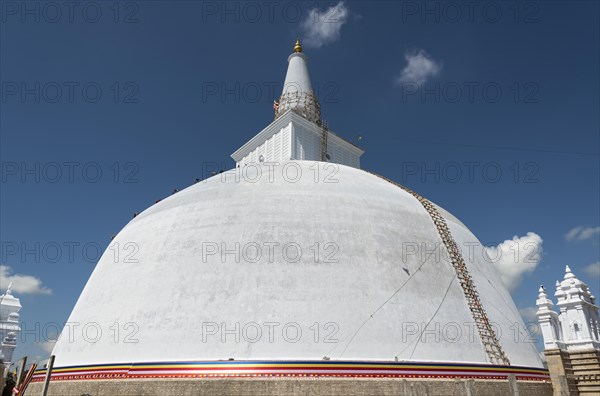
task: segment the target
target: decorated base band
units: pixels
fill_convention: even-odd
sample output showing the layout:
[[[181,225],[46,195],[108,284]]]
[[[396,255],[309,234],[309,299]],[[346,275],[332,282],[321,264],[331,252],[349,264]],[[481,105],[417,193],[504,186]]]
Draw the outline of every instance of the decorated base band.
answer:
[[[105,380],[164,378],[219,378],[252,377],[343,377],[366,378],[424,378],[453,379],[457,378],[472,379],[505,380],[512,374],[518,380],[550,382],[548,371],[543,369],[514,366],[477,365],[467,364],[443,363],[372,362],[348,361],[191,361],[189,362],[156,362],[117,364],[107,364],[61,367],[54,367],[50,381]],[[45,369],[36,370],[32,382],[44,381]]]

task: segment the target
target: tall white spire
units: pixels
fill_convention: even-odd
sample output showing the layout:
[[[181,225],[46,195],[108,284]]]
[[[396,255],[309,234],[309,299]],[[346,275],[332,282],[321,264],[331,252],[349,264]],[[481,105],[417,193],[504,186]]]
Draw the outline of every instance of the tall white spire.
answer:
[[[302,52],[302,48],[299,40],[297,40],[294,48],[294,52],[288,57],[288,68],[282,92],[282,94],[294,92],[303,92],[308,93],[313,91],[307,66],[307,56]]]
[[[244,169],[248,164],[265,162],[270,163],[277,163],[293,160],[330,162],[360,168],[360,156],[365,152],[361,148],[330,131],[321,119],[319,103],[313,91],[308,71],[306,57],[302,52],[301,42],[297,40],[292,54],[288,58],[288,68],[281,96],[278,103],[274,103],[275,119],[271,123],[232,154],[232,158],[236,161],[236,168]]]
[[[320,105],[313,91],[309,75],[307,64],[307,57],[302,51],[300,40],[298,39],[295,44],[294,51],[288,58],[288,68],[281,96],[275,110],[275,119],[284,114],[286,111],[291,109],[300,114],[309,120],[318,124],[321,124]]]

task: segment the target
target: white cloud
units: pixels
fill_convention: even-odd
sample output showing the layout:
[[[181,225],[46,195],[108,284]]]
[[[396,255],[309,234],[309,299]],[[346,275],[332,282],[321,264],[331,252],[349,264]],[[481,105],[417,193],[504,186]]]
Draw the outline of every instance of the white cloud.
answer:
[[[537,307],[527,307],[519,309],[519,311],[525,323],[537,323],[537,317],[536,313],[537,311]]]
[[[510,240],[507,240],[494,247],[486,247],[485,251],[488,256],[490,261],[493,262],[500,274],[503,282],[510,292],[514,291],[520,283],[524,275],[533,271],[537,266],[541,260],[542,248],[542,237],[530,231],[527,235],[521,237],[515,236]]]
[[[570,230],[565,236],[566,240],[584,240],[591,239],[600,234],[600,226],[594,227],[587,227],[579,226]]]
[[[584,268],[584,272],[592,277],[596,279],[600,278],[600,261],[589,265]]]
[[[54,347],[57,341],[58,340],[46,340],[48,341],[44,341],[39,344],[40,348],[42,349],[49,354],[51,354]]]
[[[405,53],[405,57],[407,64],[401,72],[400,77],[397,78],[396,83],[413,83],[421,85],[427,81],[430,77],[434,77],[438,75],[442,68],[443,64],[432,59],[428,53],[421,49],[421,50]]]
[[[347,22],[350,14],[349,10],[343,0],[325,10],[320,10],[317,8],[310,9],[306,17],[301,23],[301,28],[303,32],[303,42],[307,47],[318,48],[336,41],[340,38],[341,27]]]
[[[7,265],[0,264],[0,293],[4,292],[4,291],[12,281],[12,291],[16,293],[29,294],[52,294],[52,290],[46,287],[42,286],[42,281],[38,278],[30,275],[12,274],[13,270]]]
[[[576,227],[572,229],[566,234],[565,235],[565,239],[568,240],[573,240],[577,235],[583,228],[584,227]]]

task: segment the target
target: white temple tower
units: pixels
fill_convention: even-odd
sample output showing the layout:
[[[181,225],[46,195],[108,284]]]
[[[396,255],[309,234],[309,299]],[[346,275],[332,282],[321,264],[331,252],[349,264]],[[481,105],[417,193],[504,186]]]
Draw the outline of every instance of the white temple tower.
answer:
[[[8,369],[12,362],[13,353],[17,345],[17,338],[21,330],[19,323],[19,312],[21,308],[20,300],[12,295],[10,284],[4,294],[0,296],[0,358],[4,363],[6,369]]]
[[[556,282],[556,293],[558,313],[553,309],[553,303],[547,294],[545,288],[541,285],[536,303],[538,309],[537,314],[544,341],[544,347],[545,353],[555,389],[555,395],[560,395],[565,393],[596,395],[600,394],[600,321],[595,297],[591,293],[587,285],[576,277],[572,272],[569,266],[566,266],[564,280]]]

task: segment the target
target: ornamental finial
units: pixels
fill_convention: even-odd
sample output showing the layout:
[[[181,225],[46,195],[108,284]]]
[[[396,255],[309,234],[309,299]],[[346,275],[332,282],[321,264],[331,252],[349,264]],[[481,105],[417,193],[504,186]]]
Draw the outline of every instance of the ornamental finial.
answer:
[[[568,266],[570,265],[566,265],[565,272],[564,280],[565,279],[575,278],[575,276],[572,272],[570,267]]]
[[[301,39],[297,38],[294,48],[294,52],[297,53],[302,53],[302,49],[301,45],[300,40]]]

